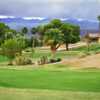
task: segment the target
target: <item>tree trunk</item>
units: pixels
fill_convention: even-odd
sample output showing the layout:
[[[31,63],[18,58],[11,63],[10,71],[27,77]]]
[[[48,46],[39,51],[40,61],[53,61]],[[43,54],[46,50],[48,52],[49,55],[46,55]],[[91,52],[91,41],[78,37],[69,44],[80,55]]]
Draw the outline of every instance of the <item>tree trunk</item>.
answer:
[[[100,21],[99,23],[99,36],[100,34]]]
[[[88,41],[87,46],[88,53],[90,50],[90,43]]]
[[[69,49],[68,47],[69,47],[68,43],[66,43],[66,51],[70,50]]]
[[[52,58],[56,57],[55,56],[56,51],[56,47],[55,46],[51,46]]]

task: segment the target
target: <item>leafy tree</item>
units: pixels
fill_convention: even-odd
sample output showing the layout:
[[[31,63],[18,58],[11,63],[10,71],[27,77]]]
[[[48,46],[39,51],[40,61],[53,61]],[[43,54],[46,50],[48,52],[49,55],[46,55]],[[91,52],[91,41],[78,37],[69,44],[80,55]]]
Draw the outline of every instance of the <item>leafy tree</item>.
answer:
[[[46,31],[53,28],[58,28],[59,29],[60,28],[62,24],[61,20],[57,19],[53,19],[55,20],[51,20],[51,22],[47,24],[38,26],[37,28],[37,32],[41,35],[43,36]]]
[[[27,34],[28,32],[28,28],[27,27],[23,27],[22,29],[22,33]]]
[[[58,29],[52,29],[54,28],[47,30],[44,35],[44,43],[47,45],[49,45],[51,50],[53,54],[54,55],[56,51],[60,46],[63,42],[63,36],[62,32]]]
[[[66,45],[66,50],[69,50],[68,47],[70,43],[75,43],[79,41],[80,39],[80,34],[79,36],[80,32],[80,27],[79,26],[71,25],[73,24],[63,23],[61,27],[60,28],[60,29],[64,35],[64,42]]]
[[[44,32],[45,32],[50,29],[54,28],[58,28],[59,29],[60,28],[62,24],[61,20],[57,19],[52,20],[50,23],[49,23],[45,25],[44,26]]]

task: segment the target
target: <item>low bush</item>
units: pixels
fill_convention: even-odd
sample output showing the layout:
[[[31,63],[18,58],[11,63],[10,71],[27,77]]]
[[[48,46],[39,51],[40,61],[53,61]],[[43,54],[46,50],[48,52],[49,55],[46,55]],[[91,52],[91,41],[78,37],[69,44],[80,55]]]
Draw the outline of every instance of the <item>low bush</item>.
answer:
[[[38,62],[39,65],[47,64],[48,62],[48,58],[45,56],[43,56],[43,58],[42,56]]]
[[[58,59],[51,59],[50,58],[49,63],[54,63],[62,61],[61,60],[61,58],[56,58]]]
[[[14,61],[16,65],[25,65],[32,64],[32,60],[30,58],[23,56],[17,56]]]

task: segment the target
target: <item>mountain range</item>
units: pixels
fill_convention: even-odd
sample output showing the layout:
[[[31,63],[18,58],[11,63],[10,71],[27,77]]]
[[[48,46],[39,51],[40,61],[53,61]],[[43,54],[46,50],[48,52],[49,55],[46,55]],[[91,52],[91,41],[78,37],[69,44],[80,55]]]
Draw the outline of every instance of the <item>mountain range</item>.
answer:
[[[36,26],[47,23],[53,19],[55,18],[50,18],[36,17],[21,17],[7,16],[0,16],[0,22],[2,22],[6,24],[10,27],[14,29],[19,30],[23,27],[28,27],[29,29]],[[81,29],[81,34],[84,34],[84,29],[85,31],[88,30],[92,32],[98,32],[99,27],[98,29],[99,24],[98,26],[98,21],[96,20],[80,19],[81,18],[77,19],[79,18],[58,18],[64,22],[71,23],[77,25],[79,25]]]

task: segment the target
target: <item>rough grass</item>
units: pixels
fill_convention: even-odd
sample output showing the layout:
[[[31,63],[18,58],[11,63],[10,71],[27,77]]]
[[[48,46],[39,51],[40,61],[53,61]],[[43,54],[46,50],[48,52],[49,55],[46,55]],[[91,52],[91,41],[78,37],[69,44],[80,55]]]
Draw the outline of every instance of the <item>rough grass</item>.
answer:
[[[72,71],[70,70],[62,71],[58,70],[60,71],[53,70],[55,71],[51,70],[52,71],[40,69],[30,70],[20,70],[4,69],[0,69],[0,85],[1,87],[18,88],[35,89],[46,89],[53,90],[76,91],[82,91],[89,92],[87,91],[94,92],[100,92],[100,71]]]
[[[100,43],[92,43],[91,45],[90,43],[89,50],[91,52],[100,52]],[[87,52],[88,50],[87,46],[82,46],[80,47],[71,49],[74,51]]]
[[[52,57],[52,54],[50,50],[49,49],[45,50],[45,49],[36,48],[34,54],[33,52],[32,58],[35,60],[37,60],[44,56],[48,56],[46,57],[50,58]],[[55,55],[55,58],[59,58],[66,59],[64,58],[68,59],[71,58],[78,56],[79,52],[80,51],[57,51]]]
[[[0,100],[100,100],[100,93],[88,92],[75,92],[61,91],[45,90],[37,90],[23,89],[19,89],[9,88],[11,89],[7,88],[0,88]]]
[[[82,46],[80,47],[71,49],[70,51],[57,51],[56,55],[55,53],[55,58],[58,58],[67,59],[76,57],[80,55],[80,53],[86,53],[87,51],[87,47],[86,46]],[[53,57],[52,56],[51,52],[49,48],[48,49],[36,48],[35,47],[35,51],[32,55],[33,60],[36,61],[40,59],[41,57],[46,56],[49,58]],[[90,52],[93,53],[100,52],[100,44],[98,43],[94,43],[90,45]],[[10,60],[8,58],[0,55],[0,62],[4,62]]]
[[[35,51],[31,56],[34,61],[36,61],[40,59],[41,57],[45,56],[49,58],[52,58],[52,54],[50,50],[49,49],[47,50],[43,50],[39,48],[36,48]],[[79,51],[57,51],[55,55],[55,58],[67,59],[75,57],[79,55]],[[0,62],[5,62],[10,60],[6,57],[0,55]]]

